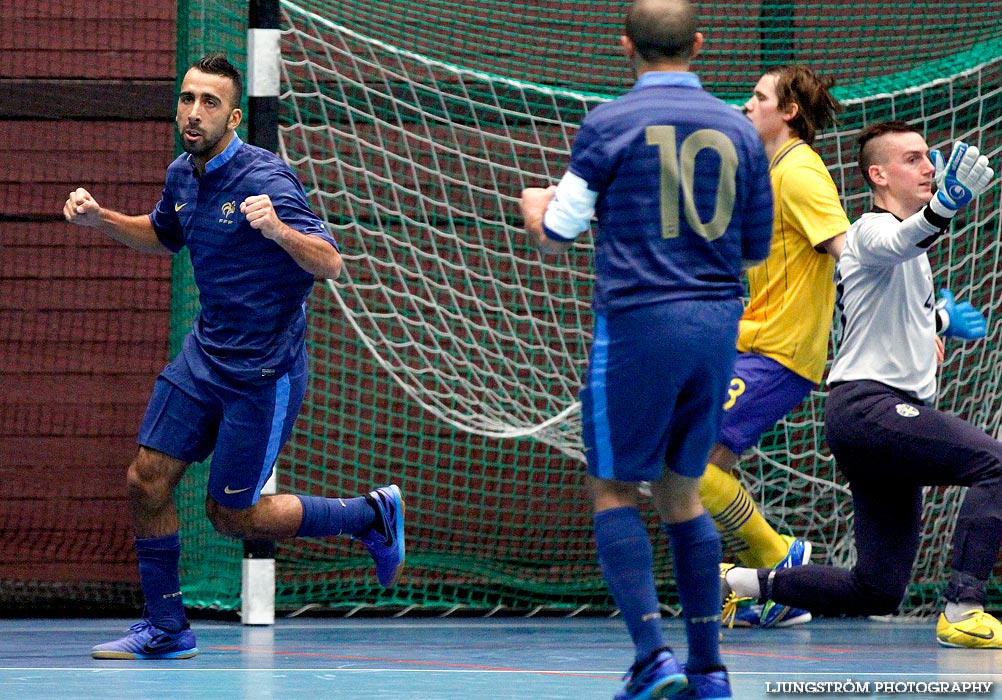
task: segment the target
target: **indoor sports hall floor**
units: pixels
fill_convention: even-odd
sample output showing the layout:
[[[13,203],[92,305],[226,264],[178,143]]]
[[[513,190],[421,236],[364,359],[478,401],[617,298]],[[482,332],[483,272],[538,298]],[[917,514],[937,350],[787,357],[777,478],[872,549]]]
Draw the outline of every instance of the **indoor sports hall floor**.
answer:
[[[326,699],[463,700],[482,698],[513,700],[612,700],[632,654],[621,620],[601,617],[459,618],[325,618],[280,619],[273,627],[245,627],[236,622],[194,621],[201,654],[192,660],[148,662],[91,660],[89,647],[119,636],[133,620],[0,620],[0,700],[202,700],[322,700]],[[946,697],[1002,697],[1002,651],[953,650],[939,647],[934,640],[933,622],[891,623],[866,620],[822,620],[788,630],[726,630],[723,652],[730,669],[735,698],[751,700],[806,695],[787,683],[808,681],[833,683],[869,683],[869,693],[811,692],[811,697],[913,698],[931,696],[921,684],[909,693],[902,684],[937,682],[992,684],[990,692],[954,692]],[[684,654],[682,623],[674,619],[665,621],[668,636]],[[876,684],[898,684],[898,692],[879,692]]]

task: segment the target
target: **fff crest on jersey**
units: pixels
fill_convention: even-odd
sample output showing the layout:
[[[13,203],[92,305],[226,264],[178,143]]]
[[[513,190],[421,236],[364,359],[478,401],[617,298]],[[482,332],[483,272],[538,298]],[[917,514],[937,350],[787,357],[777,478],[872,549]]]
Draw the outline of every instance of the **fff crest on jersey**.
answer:
[[[896,410],[899,415],[906,418],[912,418],[919,415],[919,409],[911,404],[901,403],[896,405]]]
[[[236,201],[224,202],[221,206],[221,212],[223,217],[218,220],[218,223],[229,224],[233,223],[232,217],[236,211]]]

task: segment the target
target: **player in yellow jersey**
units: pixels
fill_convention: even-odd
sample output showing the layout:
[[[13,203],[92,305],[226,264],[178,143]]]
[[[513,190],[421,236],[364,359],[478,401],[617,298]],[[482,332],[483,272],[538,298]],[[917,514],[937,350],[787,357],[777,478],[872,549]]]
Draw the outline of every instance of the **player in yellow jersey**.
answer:
[[[768,159],[774,199],[774,226],[770,254],[765,263],[748,271],[750,300],[740,321],[737,357],[721,429],[700,484],[700,498],[720,531],[734,535],[748,547],[736,555],[746,566],[767,568],[800,565],[810,560],[810,542],[778,534],[761,515],[747,491],[731,472],[742,453],[756,445],[762,434],[797,405],[821,382],[825,367],[835,298],[834,265],[841,251],[849,224],[839,199],[837,188],[819,155],[812,147],[816,133],[832,123],[840,107],[829,91],[830,84],[803,65],[786,65],[768,70],[759,80],[743,109],[762,138]],[[741,609],[734,623],[745,626],[787,626],[811,620],[809,612],[768,602],[761,608]]]

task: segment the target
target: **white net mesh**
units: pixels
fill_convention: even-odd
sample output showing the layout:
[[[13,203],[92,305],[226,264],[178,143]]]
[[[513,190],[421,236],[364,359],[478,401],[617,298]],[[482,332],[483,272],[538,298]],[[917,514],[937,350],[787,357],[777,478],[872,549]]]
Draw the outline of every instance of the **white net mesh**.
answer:
[[[288,38],[311,62],[285,61],[286,80],[294,89],[282,97],[301,118],[282,132],[284,154],[295,167],[313,178],[308,192],[345,244],[345,277],[330,285],[342,310],[383,368],[425,409],[459,428],[497,437],[533,435],[573,455],[581,455],[576,393],[590,338],[588,240],[570,263],[566,258],[544,260],[528,247],[518,219],[518,196],[523,186],[553,182],[563,171],[576,125],[586,108],[601,98],[544,89],[435,62],[358,35],[312,14],[288,12],[292,35]]]

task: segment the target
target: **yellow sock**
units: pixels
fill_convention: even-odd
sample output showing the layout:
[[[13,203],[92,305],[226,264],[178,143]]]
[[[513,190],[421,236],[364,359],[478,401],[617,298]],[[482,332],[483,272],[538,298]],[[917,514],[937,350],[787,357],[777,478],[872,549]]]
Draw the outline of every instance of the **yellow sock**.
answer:
[[[749,494],[735,477],[711,463],[707,467],[699,482],[699,493],[702,504],[710,514],[717,528],[724,534],[733,534],[749,546],[737,555],[743,565],[754,568],[771,568],[780,562],[789,552],[789,541],[776,532],[761,515]]]

